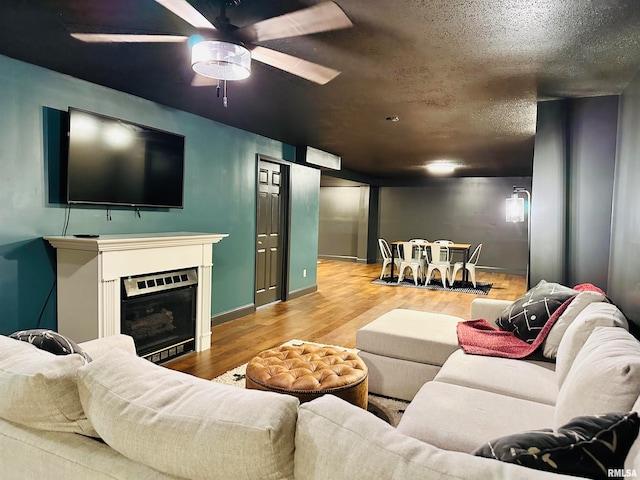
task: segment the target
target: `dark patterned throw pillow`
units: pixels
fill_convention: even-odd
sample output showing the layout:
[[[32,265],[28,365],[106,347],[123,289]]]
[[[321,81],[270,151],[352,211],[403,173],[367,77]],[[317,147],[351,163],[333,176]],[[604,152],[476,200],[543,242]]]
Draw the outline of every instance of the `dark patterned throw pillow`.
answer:
[[[638,434],[640,421],[636,412],[577,417],[556,431],[549,429],[525,432],[499,438],[491,441],[475,450],[472,454],[541,470],[564,474],[581,476],[593,479],[606,479],[611,470],[624,468],[625,459]]]
[[[541,280],[538,284],[504,310],[495,323],[503,330],[513,332],[515,336],[528,343],[532,343],[538,335],[548,320],[553,314],[565,301],[579,293],[573,289],[562,285]]]
[[[47,351],[56,355],[65,355],[75,353],[80,354],[88,363],[93,359],[78,345],[72,340],[50,329],[31,329],[14,332],[8,337],[18,340],[27,342],[32,344],[38,348]]]

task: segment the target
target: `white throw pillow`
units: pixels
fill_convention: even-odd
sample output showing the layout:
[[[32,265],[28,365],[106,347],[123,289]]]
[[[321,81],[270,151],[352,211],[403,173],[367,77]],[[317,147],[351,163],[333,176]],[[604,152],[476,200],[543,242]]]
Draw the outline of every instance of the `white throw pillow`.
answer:
[[[295,397],[276,393],[242,389],[208,381],[162,367],[119,349],[115,349],[78,370],[78,386],[83,407],[99,434],[106,443],[124,456],[166,473],[186,478],[237,480],[266,479],[283,479],[292,478],[295,429],[299,402]]]
[[[556,371],[558,388],[561,387],[567,375],[576,356],[585,343],[587,339],[596,327],[618,327],[628,330],[628,322],[620,310],[613,304],[601,302],[596,302],[588,305],[580,312],[567,328],[559,343],[556,359]]]
[[[0,335],[0,417],[9,421],[32,428],[55,431],[79,433],[84,435],[97,436],[86,416],[81,405],[76,382],[76,370],[87,362],[80,354],[56,355],[39,349],[32,344]]]
[[[554,419],[556,429],[578,416],[594,415],[612,412],[629,412],[640,395],[640,342],[624,329],[616,327],[597,327],[589,337],[577,356],[558,394]]]
[[[555,359],[557,355],[559,345],[562,338],[568,327],[582,310],[591,303],[598,302],[608,302],[606,296],[601,293],[592,291],[583,291],[578,294],[570,303],[562,314],[556,321],[549,332],[543,344],[543,354],[546,358]]]

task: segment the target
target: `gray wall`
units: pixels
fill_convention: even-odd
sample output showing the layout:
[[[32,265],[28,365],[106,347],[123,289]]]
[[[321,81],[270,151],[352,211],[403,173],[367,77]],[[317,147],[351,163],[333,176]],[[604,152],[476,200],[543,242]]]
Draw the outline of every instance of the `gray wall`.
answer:
[[[366,221],[370,190],[377,187],[320,187],[320,199],[319,252],[321,257],[342,257],[364,261],[368,258],[365,244],[368,228],[375,228],[375,222],[379,225],[375,235],[391,241],[415,238],[423,238],[428,240],[447,239],[462,243],[484,244],[479,265],[511,273],[525,274],[527,266],[527,223],[505,223],[505,199],[511,195],[514,184],[531,190],[531,177],[508,177],[504,178],[452,178],[431,180],[427,185],[416,187],[379,187],[378,218],[373,222]],[[368,248],[376,252],[371,261],[381,257],[376,244]]]
[[[422,238],[429,240],[448,239],[461,243],[483,244],[479,265],[503,270],[510,273],[525,274],[527,264],[527,223],[506,223],[505,218],[505,199],[511,195],[514,185],[531,189],[531,177],[491,178],[449,178],[431,180],[428,185],[417,187],[381,187],[380,192],[379,235],[389,241]]]
[[[318,248],[320,257],[343,257],[354,260],[358,258],[358,244],[363,241],[362,237],[359,233],[361,227],[362,209],[367,207],[361,204],[361,191],[363,187],[354,186],[350,187],[320,187],[320,204],[319,208],[320,222]],[[366,242],[366,235],[364,241]]]
[[[616,138],[618,107],[618,97],[610,96],[546,102],[538,104],[538,123],[534,155],[532,197],[531,286],[543,279],[571,285],[590,282],[606,291],[608,286],[609,258],[613,187],[616,156]]]
[[[566,188],[566,155],[565,130],[566,120],[565,103],[561,101],[539,103],[537,110],[537,125],[534,152],[531,217],[530,285],[535,285],[542,279],[564,283],[565,276]]]
[[[608,294],[631,320],[640,326],[640,264],[638,257],[640,250],[640,82],[639,73],[622,94],[620,98],[618,124],[618,141],[614,189],[611,244],[611,252],[609,264]]]
[[[359,186],[320,186],[320,203],[319,258],[338,258],[367,263],[369,250],[369,236],[371,213],[375,211],[376,205],[371,205],[371,195],[374,188],[367,185]]]
[[[618,103],[618,96],[601,97],[570,100],[570,134],[568,201],[568,245],[572,246],[567,250],[567,284],[572,285],[588,282],[595,284],[606,291],[608,286],[608,275],[614,174],[615,167]]]

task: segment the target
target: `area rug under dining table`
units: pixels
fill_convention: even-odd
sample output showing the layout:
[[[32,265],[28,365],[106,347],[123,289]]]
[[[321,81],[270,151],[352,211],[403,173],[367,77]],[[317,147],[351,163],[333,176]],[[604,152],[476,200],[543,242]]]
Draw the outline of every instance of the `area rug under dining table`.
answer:
[[[368,398],[368,411],[395,427],[400,420],[405,409],[409,402],[402,400],[381,396],[369,393]],[[242,388],[245,388],[246,369],[247,363],[236,367],[213,379],[211,381]],[[283,343],[283,345],[294,345],[296,346],[304,344],[323,345],[330,346],[357,354],[359,350],[339,346],[322,344],[295,339]]]
[[[371,282],[372,284],[393,287],[407,287],[420,289],[446,291],[450,292],[474,294],[479,295],[487,295],[492,287],[493,284],[489,282],[476,282],[476,288],[470,283],[464,283],[458,280],[454,281],[453,286],[443,287],[442,283],[437,280],[429,284],[418,283],[418,285],[415,284],[412,277],[405,277],[399,284],[397,281],[397,277],[393,280],[388,277],[384,277],[381,279],[377,278]]]

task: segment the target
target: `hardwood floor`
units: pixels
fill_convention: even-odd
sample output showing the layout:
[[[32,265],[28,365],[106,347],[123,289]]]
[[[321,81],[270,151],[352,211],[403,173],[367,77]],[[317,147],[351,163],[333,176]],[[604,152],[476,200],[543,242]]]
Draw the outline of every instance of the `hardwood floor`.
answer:
[[[317,292],[290,301],[264,306],[254,313],[212,328],[211,350],[189,354],[166,364],[166,367],[192,374],[205,379],[211,379],[249,360],[260,351],[279,345],[291,339],[299,339],[354,348],[357,330],[389,310],[396,308],[403,308],[444,313],[469,318],[470,303],[477,295],[451,292],[375,285],[370,283],[380,275],[381,264],[369,265],[351,262],[332,260],[321,260],[318,264]],[[477,281],[492,282],[493,286],[486,298],[516,299],[526,291],[525,276],[489,272],[477,270]]]

